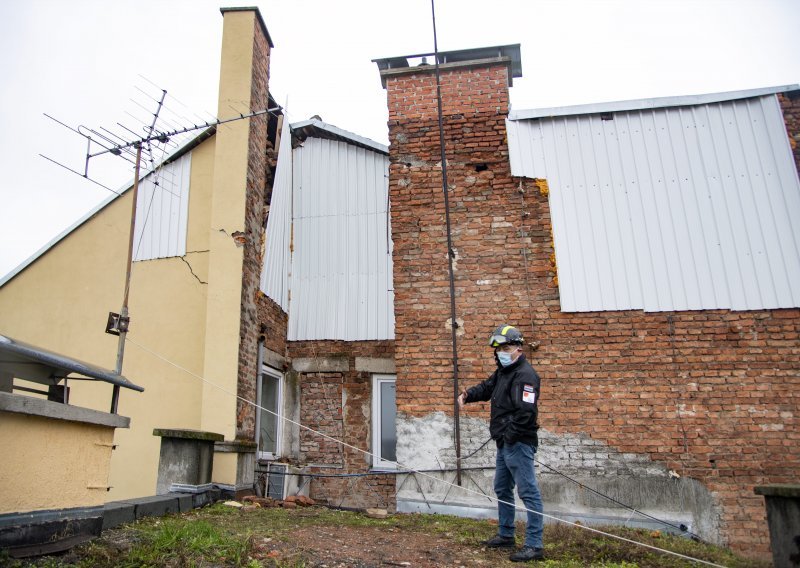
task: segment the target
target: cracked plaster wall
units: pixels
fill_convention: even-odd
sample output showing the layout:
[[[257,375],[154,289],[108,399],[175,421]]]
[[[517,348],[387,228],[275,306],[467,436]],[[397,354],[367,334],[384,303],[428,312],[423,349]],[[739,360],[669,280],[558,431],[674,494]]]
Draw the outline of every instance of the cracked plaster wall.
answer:
[[[664,465],[653,461],[642,455],[622,453],[584,434],[557,434],[540,428],[540,444],[536,460],[611,498],[600,496],[540,464],[536,471],[544,503],[544,513],[569,520],[579,519],[593,524],[612,523],[653,527],[675,532],[681,531],[657,523],[624,507],[620,503],[676,525],[684,524],[693,532],[712,540],[719,530],[720,512],[710,492],[694,479],[674,477]],[[487,445],[462,462],[462,489],[451,485],[456,480],[453,472],[427,474],[433,477],[417,475],[413,481],[403,482],[397,496],[399,501],[442,503],[447,505],[494,509],[497,505],[485,496],[494,497],[493,481],[496,446],[492,440]],[[440,411],[423,417],[397,417],[398,462],[416,470],[441,469],[454,469],[456,465],[452,418]],[[460,421],[462,456],[467,457],[489,439],[487,420],[467,417]],[[481,471],[469,470],[483,466],[487,468]]]

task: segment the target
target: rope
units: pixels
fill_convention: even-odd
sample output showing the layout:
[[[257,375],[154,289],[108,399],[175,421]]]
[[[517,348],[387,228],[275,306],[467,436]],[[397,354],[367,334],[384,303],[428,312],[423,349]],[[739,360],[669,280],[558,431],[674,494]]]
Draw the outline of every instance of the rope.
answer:
[[[396,461],[385,460],[398,468],[430,479],[434,482],[447,485],[450,489],[455,488],[467,493],[488,498],[492,501],[512,506],[516,510],[536,514],[556,522],[587,530],[596,534],[694,562],[719,568],[728,568],[723,565],[700,559],[602,531],[598,529],[543,513],[519,506],[514,502],[503,501],[474,490],[459,486],[440,478],[406,466]],[[221,391],[257,409],[268,412],[277,418],[311,433],[367,456],[372,457],[372,453],[322,433],[263,407],[235,393],[231,392],[211,381],[173,362],[133,340],[127,335],[126,340],[147,353]]]

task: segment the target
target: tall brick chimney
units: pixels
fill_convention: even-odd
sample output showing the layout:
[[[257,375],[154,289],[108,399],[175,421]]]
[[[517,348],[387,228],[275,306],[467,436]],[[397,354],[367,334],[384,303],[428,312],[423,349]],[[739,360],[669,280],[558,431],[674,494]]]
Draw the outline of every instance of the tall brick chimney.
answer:
[[[405,416],[425,416],[438,410],[452,415],[452,370],[447,236],[445,226],[435,67],[413,56],[376,59],[387,94],[389,112],[391,221],[394,246],[394,270],[398,412]],[[455,268],[456,310],[459,323],[459,375],[471,383],[489,369],[483,339],[502,312],[497,303],[497,286],[475,284],[482,281],[506,282],[510,277],[492,256],[514,237],[508,227],[494,228],[484,224],[494,208],[502,216],[513,206],[508,196],[514,189],[510,175],[504,122],[509,106],[508,88],[521,73],[519,44],[439,53],[443,121]]]
[[[263,229],[262,209],[266,187],[268,118],[266,114],[233,122],[217,130],[215,137],[209,242],[210,248],[209,259],[204,374],[228,390],[247,400],[255,400],[259,334],[256,301],[260,270],[260,242]],[[224,20],[220,76],[218,116],[222,119],[268,108],[269,51],[273,45],[258,8],[221,8]],[[217,445],[213,480],[236,487],[252,487],[255,453],[255,411],[232,397],[220,397],[218,392],[206,385],[204,389],[201,424],[204,430],[223,434],[227,442]]]

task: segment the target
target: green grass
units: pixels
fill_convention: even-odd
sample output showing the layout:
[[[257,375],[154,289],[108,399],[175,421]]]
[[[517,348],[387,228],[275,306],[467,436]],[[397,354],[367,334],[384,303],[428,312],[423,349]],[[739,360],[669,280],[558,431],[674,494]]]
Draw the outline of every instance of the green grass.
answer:
[[[496,525],[486,521],[440,515],[400,514],[384,519],[371,519],[362,514],[315,507],[308,509],[260,509],[247,512],[219,505],[184,514],[144,520],[103,533],[102,537],[60,556],[45,557],[26,562],[13,561],[0,555],[0,566],[50,568],[77,567],[81,568],[198,567],[244,567],[305,568],[316,565],[313,559],[297,554],[283,554],[273,557],[267,553],[270,549],[295,550],[293,536],[298,529],[386,528],[386,534],[396,534],[401,541],[413,542],[414,533],[432,536],[467,558],[484,558],[492,566],[513,566],[505,560],[508,552],[485,550],[479,543],[496,532]],[[544,568],[635,568],[639,567],[672,568],[699,565],[686,560],[567,525],[548,524],[545,528],[545,552],[548,559],[535,565]],[[604,531],[626,538],[732,568],[769,567],[769,562],[759,563],[739,557],[727,550],[667,534],[616,527],[604,527]],[[259,546],[259,542],[269,542],[268,546]]]

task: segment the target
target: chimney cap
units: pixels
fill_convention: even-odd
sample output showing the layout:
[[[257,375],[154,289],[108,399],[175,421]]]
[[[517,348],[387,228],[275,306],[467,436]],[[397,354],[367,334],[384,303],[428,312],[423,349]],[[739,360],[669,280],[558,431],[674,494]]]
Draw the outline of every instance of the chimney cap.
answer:
[[[258,7],[254,6],[249,7],[221,7],[220,12],[224,16],[226,12],[236,12],[251,11],[255,12],[256,18],[271,49],[275,47],[272,41],[260,11]]]
[[[522,76],[520,43],[506,45],[475,48],[451,51],[438,51],[438,65],[451,64],[471,64],[503,58],[507,58],[510,63],[509,85],[513,84],[513,78]],[[436,57],[435,53],[423,53],[419,54],[372,59],[378,66],[385,87],[385,71],[396,70],[412,67],[408,60],[426,57]],[[418,66],[413,68],[418,71]]]

